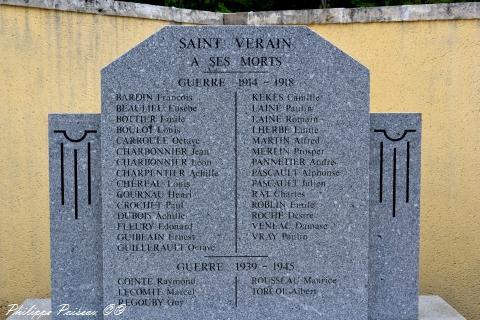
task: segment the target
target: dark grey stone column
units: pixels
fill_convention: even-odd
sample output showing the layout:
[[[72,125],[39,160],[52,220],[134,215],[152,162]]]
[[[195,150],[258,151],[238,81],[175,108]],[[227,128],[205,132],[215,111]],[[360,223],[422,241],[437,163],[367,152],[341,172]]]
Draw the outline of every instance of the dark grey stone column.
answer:
[[[418,263],[419,241],[420,185],[420,168],[421,114],[409,114],[393,113],[391,114],[371,114],[370,175],[370,239],[369,262],[369,319],[374,320],[407,320],[418,319]]]
[[[100,130],[99,125],[101,117],[97,114],[55,114],[49,116],[49,148],[51,248],[52,288],[52,319],[72,319],[66,315],[66,308],[70,311],[78,311],[97,312],[97,315],[88,316],[88,319],[101,319],[102,301],[102,253],[101,230],[101,195]]]

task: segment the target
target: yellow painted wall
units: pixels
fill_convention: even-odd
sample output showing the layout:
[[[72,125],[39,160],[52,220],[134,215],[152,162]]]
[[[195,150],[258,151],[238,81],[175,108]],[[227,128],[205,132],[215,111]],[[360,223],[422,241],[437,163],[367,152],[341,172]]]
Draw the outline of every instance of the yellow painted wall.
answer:
[[[316,31],[368,67],[371,72],[371,108],[373,112],[423,112],[421,243],[421,292],[441,295],[469,319],[480,320],[480,173],[480,20],[330,25],[310,26]],[[8,303],[19,303],[28,297],[49,297],[50,287],[47,113],[100,112],[100,69],[163,26],[165,22],[152,20],[105,16],[6,6],[0,6],[0,320]]]

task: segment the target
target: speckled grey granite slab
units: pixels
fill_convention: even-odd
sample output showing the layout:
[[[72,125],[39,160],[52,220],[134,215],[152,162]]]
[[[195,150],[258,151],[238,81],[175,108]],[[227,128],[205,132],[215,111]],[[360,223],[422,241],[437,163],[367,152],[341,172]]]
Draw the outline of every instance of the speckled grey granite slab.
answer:
[[[196,27],[170,26],[164,28],[102,70],[102,166],[104,281],[104,304],[127,304],[125,312],[111,319],[175,319],[190,320],[233,319],[242,320],[367,319],[368,261],[369,74],[366,68],[305,27]]]
[[[421,114],[378,114],[372,113],[371,117],[370,162],[370,239],[369,262],[370,275],[369,284],[369,319],[374,320],[406,320],[417,319],[418,313],[418,263],[419,241],[420,185],[420,168]]]
[[[67,314],[67,307],[71,311],[79,310],[100,312],[102,308],[102,289],[101,210],[101,186],[100,129],[100,114],[50,114],[49,119],[49,150],[50,184],[51,260],[53,319],[72,319]],[[89,319],[101,319],[101,316],[90,316]]]

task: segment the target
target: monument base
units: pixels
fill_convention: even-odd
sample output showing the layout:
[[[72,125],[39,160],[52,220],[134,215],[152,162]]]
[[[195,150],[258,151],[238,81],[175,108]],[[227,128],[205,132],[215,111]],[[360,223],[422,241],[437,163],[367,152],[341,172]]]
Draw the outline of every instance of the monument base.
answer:
[[[467,320],[459,313],[444,300],[440,296],[432,295],[425,295],[419,297],[419,320]]]
[[[419,320],[467,320],[461,315],[443,299],[441,297],[432,295],[419,297]],[[30,309],[34,312],[35,310],[40,312],[47,313],[51,312],[51,303],[50,299],[26,299],[22,305],[22,310],[26,311]],[[12,315],[7,318],[7,320],[21,320],[32,319],[32,315]],[[50,320],[52,316],[45,316],[35,317],[35,319],[42,320]]]

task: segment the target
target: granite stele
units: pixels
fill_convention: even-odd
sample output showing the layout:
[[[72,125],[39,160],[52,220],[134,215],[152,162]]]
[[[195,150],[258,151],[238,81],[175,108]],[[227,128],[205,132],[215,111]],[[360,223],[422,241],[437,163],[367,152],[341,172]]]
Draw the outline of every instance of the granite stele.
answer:
[[[420,188],[420,153],[421,119],[420,114],[380,114],[372,113],[371,118],[370,197],[369,302],[369,319],[374,320],[407,320],[416,319],[418,315],[418,260],[419,238]]]
[[[51,248],[52,290],[52,319],[72,319],[67,313],[78,309],[98,312],[97,316],[91,315],[88,319],[101,319],[102,297],[101,207],[101,201],[100,176],[101,178],[99,115],[89,115],[85,114],[69,115],[54,114],[49,116],[49,148],[50,194]]]
[[[311,318],[360,320],[368,318],[368,242],[369,70],[306,27],[165,27],[102,70],[102,152],[103,272],[104,303],[126,304],[127,308],[121,315],[106,317],[118,319],[149,319],[153,318],[193,320],[206,319],[269,319],[302,320]]]
[[[366,68],[305,27],[166,27],[102,70],[102,115],[70,115],[50,117],[50,156],[52,216],[52,308],[66,300],[73,307],[106,311],[105,319],[225,319],[240,320],[263,319],[346,319],[415,319],[417,311],[418,218],[419,210],[420,120],[418,115],[369,114],[369,77]],[[62,287],[62,282],[72,279],[79,285]],[[62,252],[74,249],[79,255],[73,257]],[[380,149],[385,159],[380,169]],[[378,204],[380,184],[383,200]],[[98,291],[103,287],[103,300]]]

